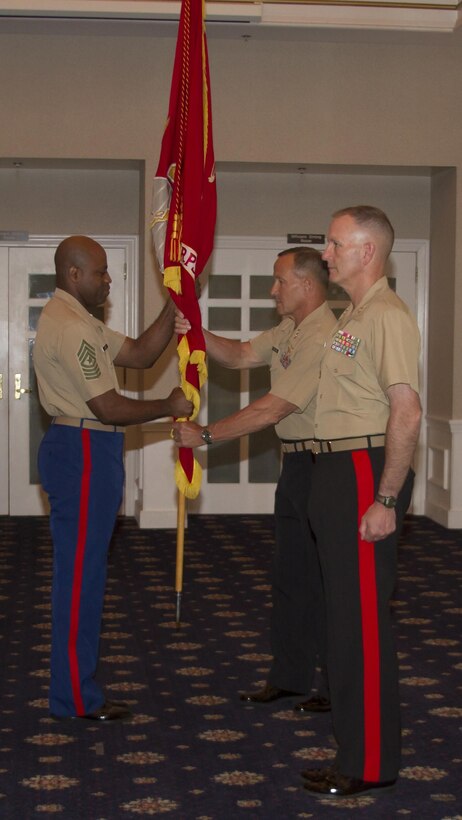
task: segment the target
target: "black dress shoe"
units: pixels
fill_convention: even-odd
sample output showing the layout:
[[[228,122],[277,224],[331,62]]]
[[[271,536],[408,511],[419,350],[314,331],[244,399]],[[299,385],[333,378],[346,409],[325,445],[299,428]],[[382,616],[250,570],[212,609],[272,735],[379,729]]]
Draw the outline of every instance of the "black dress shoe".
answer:
[[[265,704],[270,703],[279,699],[298,696],[301,693],[298,693],[283,689],[266,684],[261,690],[249,693],[240,693],[240,700],[249,703],[254,703]]]
[[[128,719],[132,717],[132,714],[125,703],[123,703],[112,701],[106,701],[103,705],[93,712],[83,715],[78,715],[58,716],[53,714],[50,716],[56,720],[71,720],[82,719],[103,722],[118,720]]]
[[[309,780],[304,784],[304,788],[310,793],[314,795],[331,797],[336,798],[361,796],[362,795],[386,793],[392,790],[396,784],[396,780],[377,782],[370,782],[359,779],[351,778],[334,772],[319,780]]]
[[[329,699],[324,697],[318,696],[314,696],[300,703],[299,703],[294,706],[294,711],[299,712],[327,712],[331,710],[331,704]]]

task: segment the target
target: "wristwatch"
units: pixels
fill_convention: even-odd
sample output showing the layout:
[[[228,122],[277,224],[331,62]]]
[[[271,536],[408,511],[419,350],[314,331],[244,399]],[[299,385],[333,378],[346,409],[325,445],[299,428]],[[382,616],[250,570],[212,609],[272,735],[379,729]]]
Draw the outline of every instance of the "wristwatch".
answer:
[[[377,493],[375,497],[375,500],[380,503],[388,509],[392,509],[396,507],[397,498],[393,496],[387,496]]]
[[[206,428],[202,428],[201,434],[200,434],[203,441],[208,445],[212,444],[212,435],[210,431]]]

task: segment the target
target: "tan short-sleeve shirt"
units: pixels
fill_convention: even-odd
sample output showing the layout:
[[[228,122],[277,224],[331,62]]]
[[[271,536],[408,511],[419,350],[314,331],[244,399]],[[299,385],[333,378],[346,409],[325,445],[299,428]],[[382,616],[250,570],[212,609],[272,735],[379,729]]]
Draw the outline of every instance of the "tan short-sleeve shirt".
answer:
[[[330,336],[336,320],[328,305],[324,303],[303,320],[296,328],[292,319],[286,318],[276,327],[261,334],[250,341],[252,348],[260,360],[267,363],[271,370],[271,393],[296,405],[298,410],[280,421],[275,427],[277,434],[281,439],[298,440],[313,438],[315,401],[319,378],[320,363],[326,341]]]
[[[58,287],[54,295],[44,308],[39,320],[33,354],[39,392],[40,402],[50,416],[62,416],[94,418],[86,402],[112,389],[119,389],[113,362],[126,339],[124,335],[110,329],[92,315],[72,296]]]
[[[322,360],[315,419],[315,433],[317,439],[328,439],[380,434],[385,432],[390,410],[387,389],[394,384],[407,384],[418,393],[418,366],[420,338],[416,321],[404,302],[390,289],[386,277],[382,277],[369,290],[357,307],[350,305],[341,316],[328,343]]]

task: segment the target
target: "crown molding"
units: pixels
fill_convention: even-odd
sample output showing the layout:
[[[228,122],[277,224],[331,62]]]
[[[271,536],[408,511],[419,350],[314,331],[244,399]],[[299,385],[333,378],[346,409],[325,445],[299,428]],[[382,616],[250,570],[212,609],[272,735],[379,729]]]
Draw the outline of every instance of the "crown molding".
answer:
[[[462,4],[461,0],[379,0],[258,0],[252,3],[245,0],[216,0],[206,4],[207,21],[219,24],[236,23],[252,24],[265,27],[289,27],[331,29],[402,31],[452,33],[462,24]],[[104,20],[175,21],[179,18],[180,0],[6,0],[0,0],[0,17]]]

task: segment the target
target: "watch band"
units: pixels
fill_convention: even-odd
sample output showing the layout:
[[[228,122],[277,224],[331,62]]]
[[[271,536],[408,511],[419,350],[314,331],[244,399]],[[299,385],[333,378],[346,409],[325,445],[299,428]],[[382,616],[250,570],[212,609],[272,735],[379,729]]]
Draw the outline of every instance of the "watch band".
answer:
[[[375,500],[380,503],[388,509],[392,509],[396,507],[397,498],[393,496],[387,496],[377,493],[375,497]]]
[[[201,437],[204,442],[208,445],[212,444],[212,435],[210,431],[206,428],[201,429]]]

